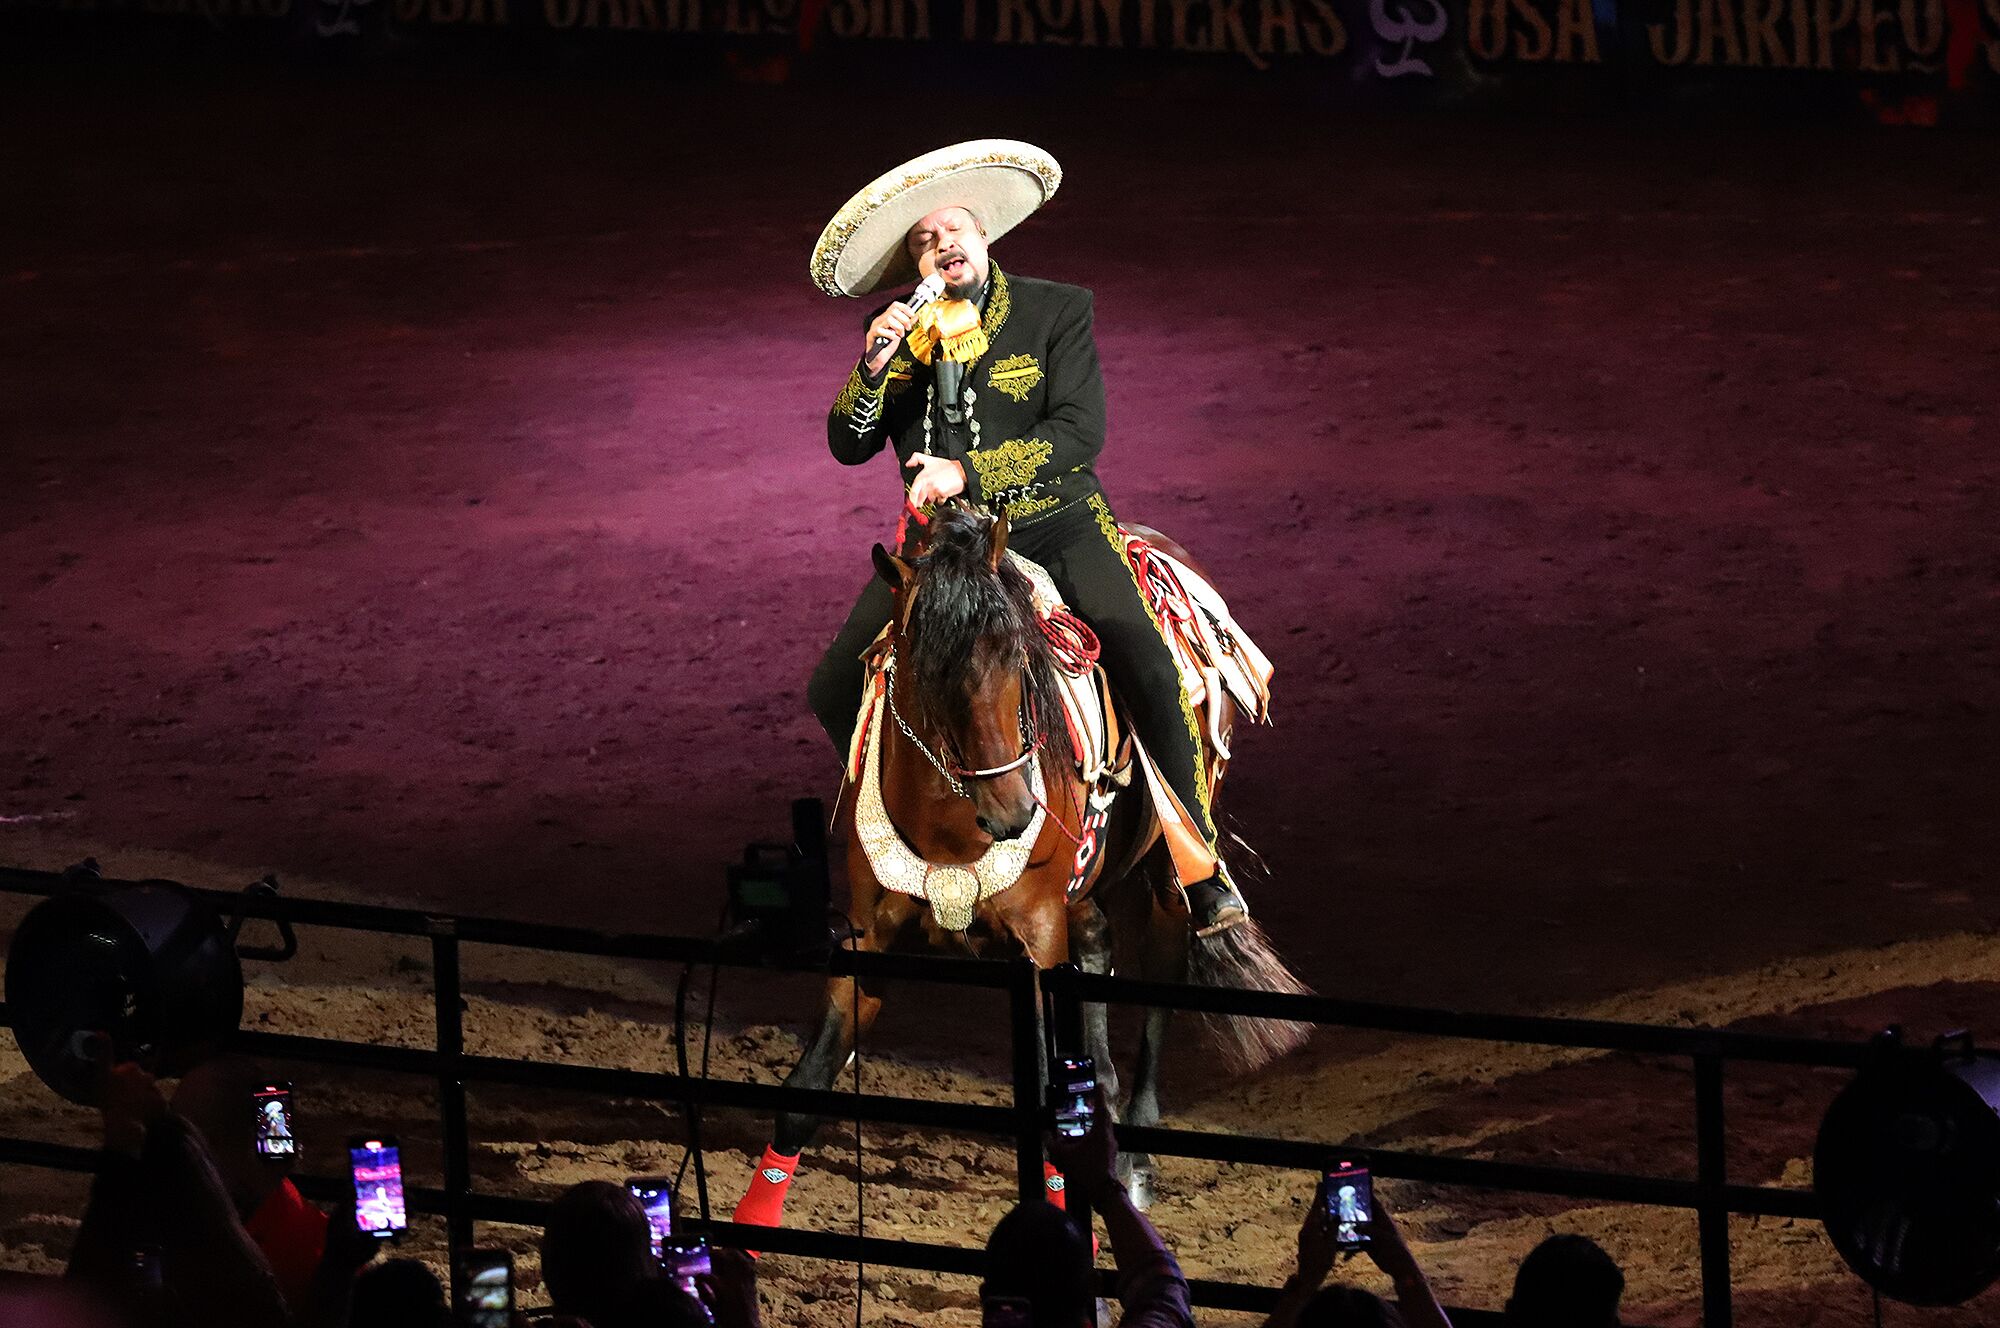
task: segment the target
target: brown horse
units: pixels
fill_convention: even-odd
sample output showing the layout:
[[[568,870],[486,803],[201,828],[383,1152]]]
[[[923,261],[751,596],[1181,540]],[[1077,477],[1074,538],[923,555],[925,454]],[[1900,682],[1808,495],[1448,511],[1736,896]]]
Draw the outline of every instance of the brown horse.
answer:
[[[865,951],[890,950],[922,923],[934,943],[959,943],[977,953],[997,944],[1019,944],[1040,969],[1074,960],[1085,972],[1110,972],[1113,932],[1136,939],[1137,971],[1146,979],[1302,991],[1252,922],[1194,944],[1142,774],[1113,802],[1100,853],[1081,890],[1068,891],[1088,790],[1077,774],[1056,674],[1060,665],[1040,625],[1029,579],[1006,557],[1007,521],[954,502],[933,515],[907,560],[875,546],[876,569],[895,591],[896,616],[883,642],[885,685],[869,728],[879,737],[879,772],[844,790],[834,830],[846,838],[854,945]],[[791,1086],[828,1089],[882,1007],[879,982],[831,979],[821,1029],[785,1082]],[[783,1114],[762,1171],[766,1200],[746,1199],[737,1220],[774,1222],[793,1161],[822,1123],[817,1117]],[[1145,1126],[1158,1122],[1160,1057],[1169,1012],[1149,1009],[1124,1120]],[[1214,1021],[1234,1064],[1255,1066],[1303,1041],[1303,1026],[1252,1020]],[[1119,1094],[1104,1005],[1085,1006],[1085,1037],[1109,1102]],[[976,864],[981,871],[1019,868],[1018,880],[981,899],[974,871],[960,871],[955,900],[941,903],[938,864]],[[887,886],[863,843],[872,836],[877,848],[893,840],[891,860],[912,868],[930,900]],[[1151,1196],[1150,1159],[1129,1158],[1129,1185],[1142,1204]],[[1183,550],[1154,531],[1144,537],[1192,566]],[[1210,759],[1218,781],[1223,762]]]

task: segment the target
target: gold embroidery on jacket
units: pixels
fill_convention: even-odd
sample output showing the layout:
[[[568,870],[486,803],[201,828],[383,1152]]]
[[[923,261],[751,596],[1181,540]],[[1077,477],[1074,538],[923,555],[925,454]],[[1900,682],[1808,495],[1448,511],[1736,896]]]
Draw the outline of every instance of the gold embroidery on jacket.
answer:
[[[913,362],[908,356],[899,356],[893,357],[888,366],[884,386],[887,395],[893,397],[908,389],[914,381]]]
[[[996,263],[992,269],[992,287],[989,293],[983,321],[983,329],[990,345],[1007,319],[1011,309],[1011,296],[1009,283]]]
[[[982,490],[989,493],[1027,485],[1052,455],[1052,444],[1038,439],[1011,439],[987,449],[970,451],[968,455],[978,473]]]
[[[850,372],[849,378],[836,399],[833,408],[834,414],[851,415],[864,396],[879,399],[883,390],[881,386],[869,387],[857,364]]]
[[[1018,402],[1025,401],[1035,386],[1043,378],[1043,370],[1031,354],[1022,353],[999,361],[990,368],[988,376],[988,387],[1004,393]]]

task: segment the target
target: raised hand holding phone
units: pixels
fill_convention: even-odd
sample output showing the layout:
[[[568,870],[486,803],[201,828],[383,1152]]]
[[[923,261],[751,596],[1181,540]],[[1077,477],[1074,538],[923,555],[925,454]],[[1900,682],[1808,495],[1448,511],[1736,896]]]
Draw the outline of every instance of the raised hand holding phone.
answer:
[[[672,1233],[673,1183],[671,1176],[635,1176],[627,1179],[625,1188],[639,1200],[647,1218],[652,1254],[655,1260],[662,1260],[664,1247]]]
[[[1087,1057],[1057,1058],[1052,1066],[1050,1077],[1050,1104],[1052,1127],[1059,1137],[1079,1140],[1090,1131],[1095,1115],[1097,1081],[1094,1058]]]
[[[1358,1252],[1369,1244],[1373,1210],[1372,1180],[1367,1169],[1342,1161],[1325,1173],[1319,1196],[1327,1219],[1332,1226],[1336,1248],[1346,1252]]]
[[[711,1250],[705,1239],[696,1238],[677,1242],[669,1241],[663,1248],[661,1263],[666,1276],[685,1283],[697,1278],[707,1278],[712,1272]]]
[[[744,1251],[726,1248],[711,1249],[711,1275],[701,1283],[701,1298],[717,1328],[761,1328],[761,1313],[757,1286],[755,1261]]]
[[[1101,1087],[1094,1085],[1088,1092],[1091,1111],[1086,1131],[1079,1136],[1057,1131],[1052,1127],[1045,1141],[1049,1158],[1073,1184],[1087,1187],[1092,1182],[1108,1177],[1116,1185],[1117,1149]]]
[[[663,1246],[660,1264],[665,1277],[677,1285],[693,1299],[705,1321],[712,1324],[717,1321],[711,1298],[702,1294],[713,1273],[713,1263],[710,1247],[705,1239],[699,1237],[690,1240],[668,1241]]]
[[[292,1085],[284,1080],[262,1085],[252,1092],[251,1109],[254,1115],[255,1145],[258,1156],[271,1161],[288,1161],[297,1159],[298,1150],[292,1115]]]
[[[982,1328],[1033,1328],[1033,1303],[1024,1297],[1004,1296],[992,1296],[982,1299]]]
[[[1324,1178],[1316,1188],[1297,1237],[1297,1271],[1286,1287],[1301,1286],[1308,1290],[1315,1290],[1323,1283],[1342,1253],[1336,1241],[1334,1224],[1328,1217],[1323,1193]]]
[[[1370,1239],[1365,1251],[1379,1270],[1400,1286],[1407,1280],[1424,1281],[1419,1265],[1407,1245],[1386,1201],[1378,1194],[1373,1197],[1373,1214],[1368,1229]]]
[[[382,1242],[359,1229],[354,1201],[351,1196],[339,1204],[330,1215],[325,1245],[315,1277],[343,1296],[353,1276],[379,1255]]]
[[[407,1227],[399,1144],[393,1135],[355,1136],[348,1141],[351,1180],[354,1188],[356,1225],[358,1230],[379,1240],[396,1240]]]
[[[1373,1212],[1368,1228],[1371,1239],[1365,1248],[1369,1258],[1390,1278],[1395,1288],[1398,1308],[1407,1328],[1451,1328],[1450,1322],[1415,1257],[1408,1247],[1387,1203],[1378,1195],[1373,1198]]]
[[[514,1310],[513,1266],[511,1253],[502,1248],[465,1250],[459,1257],[456,1283],[458,1288],[457,1313],[459,1322],[467,1328],[510,1328]]]

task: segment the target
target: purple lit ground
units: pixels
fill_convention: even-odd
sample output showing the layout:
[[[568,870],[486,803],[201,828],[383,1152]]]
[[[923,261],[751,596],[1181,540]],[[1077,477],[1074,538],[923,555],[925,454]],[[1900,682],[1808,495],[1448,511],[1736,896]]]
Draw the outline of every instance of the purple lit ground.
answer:
[[[1853,1033],[1897,1016],[1930,1033],[1952,1017],[2000,1034],[1994,988],[1883,992],[1997,975],[1974,939],[1999,924],[2000,578],[2000,268],[1990,139],[1531,123],[1294,119],[1105,99],[981,106],[962,131],[1037,138],[1069,171],[1057,204],[995,250],[1006,267],[1094,286],[1114,426],[1102,469],[1119,509],[1192,545],[1277,664],[1275,727],[1242,737],[1226,800],[1273,870],[1252,901],[1303,975],[1325,993],[1486,1009],[1629,1008],[1649,1019],[1779,1016]],[[608,926],[704,930],[720,901],[720,863],[782,827],[788,798],[832,791],[833,762],[803,703],[803,679],[861,582],[896,507],[890,463],[843,471],[820,442],[821,414],[859,346],[859,313],[808,288],[804,258],[823,219],[852,188],[931,137],[856,132],[860,107],[778,91],[474,84],[398,87],[276,82],[11,90],[0,271],[0,860],[41,864],[86,844],[116,873],[120,846],[320,879],[421,906]],[[1447,1147],[1513,1156],[1480,1122],[1552,1118],[1594,1160],[1647,1165],[1648,1069],[1634,1066],[1606,1109],[1570,1120],[1562,1068],[1406,1127]],[[1932,939],[1984,967],[1933,966],[1823,993],[1803,956]],[[1744,1293],[1748,1321],[1860,1323],[1859,1289],[1828,1279]],[[1734,1179],[1773,1183],[1807,1144],[1826,1086],[1772,1116]],[[1744,1002],[1666,1008],[1639,997],[1793,964],[1801,985]],[[884,1020],[878,1046],[940,1059],[989,1037],[903,1009]],[[1250,1095],[1336,1078],[1362,1040],[1329,1036]],[[1176,1098],[1224,1121],[1245,1098],[1183,1057]],[[791,997],[741,1001],[732,1018],[807,1022]],[[1647,1312],[1687,1323],[1688,1298],[1662,1290]],[[1527,1124],[1513,1152],[1552,1151]]]

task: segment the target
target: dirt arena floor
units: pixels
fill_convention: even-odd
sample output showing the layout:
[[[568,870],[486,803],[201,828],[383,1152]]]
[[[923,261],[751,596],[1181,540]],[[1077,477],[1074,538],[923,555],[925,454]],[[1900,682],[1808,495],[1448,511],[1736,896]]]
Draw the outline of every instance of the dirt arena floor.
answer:
[[[1572,121],[1368,120],[1107,96],[981,103],[959,129],[1042,141],[1069,172],[1055,205],[995,249],[1003,267],[1092,285],[1114,423],[1102,470],[1122,514],[1164,527],[1200,552],[1277,666],[1275,725],[1242,738],[1226,795],[1236,826],[1271,865],[1252,902],[1299,972],[1321,992],[1370,999],[1864,1036],[1888,1022],[1999,1035],[2000,489],[2000,191],[1990,138]],[[524,82],[18,77],[6,88],[0,250],[0,862],[237,885],[274,870],[290,891],[561,922],[699,933],[717,914],[724,863],[836,777],[802,687],[895,515],[891,465],[841,469],[821,445],[821,415],[859,347],[859,314],[807,286],[805,254],[848,191],[934,137],[864,129],[856,104],[782,90]],[[1333,1032],[1251,1080],[1214,1075],[1190,1031],[1170,1071],[1171,1124],[1691,1175],[1693,1089],[1684,1062]],[[1519,1257],[1549,1230],[1587,1231],[1626,1263],[1632,1322],[1690,1326],[1700,1317],[1693,1221],[1675,1212],[1385,1184],[1448,1301],[1497,1308]],[[477,1046],[605,1064],[665,1067],[670,973],[487,953],[469,958]],[[522,1194],[676,1163],[679,1120],[652,1106],[477,1094],[480,1183]],[[255,1026],[422,1043],[430,1026],[422,955],[313,933],[299,961],[251,968]],[[866,1132],[868,1233],[974,1243],[1008,1202],[1009,1162],[990,1142],[880,1127]],[[1156,1216],[1192,1273],[1280,1281],[1310,1176],[1168,1161]],[[999,1009],[911,990],[884,1017],[863,1064],[872,1088],[989,1101],[1003,1092]],[[1739,1323],[1861,1325],[1871,1306],[1813,1224],[1742,1220],[1734,1230]],[[1805,1185],[1815,1124],[1843,1076],[1746,1068],[1731,1074],[1732,1181]],[[775,1082],[817,1013],[810,982],[725,978],[714,1050],[718,1072]],[[433,1103],[408,1084],[294,1068],[313,1156],[364,1124],[396,1127],[435,1182]],[[0,1172],[0,1268],[57,1267],[82,1200],[71,1178]],[[774,1258],[764,1268],[774,1326],[850,1322],[853,1268]],[[869,1269],[866,1321],[974,1324],[970,1281]],[[0,1051],[0,1131],[87,1142],[91,1124],[28,1075],[10,1043]],[[791,1219],[846,1230],[855,1218],[851,1140],[837,1131],[807,1162]],[[710,1127],[718,1205],[740,1195],[766,1123],[718,1112]],[[1956,1311],[1886,1307],[1888,1324],[1973,1325],[2000,1315],[1992,1295]],[[533,1291],[532,1232],[493,1228]]]

